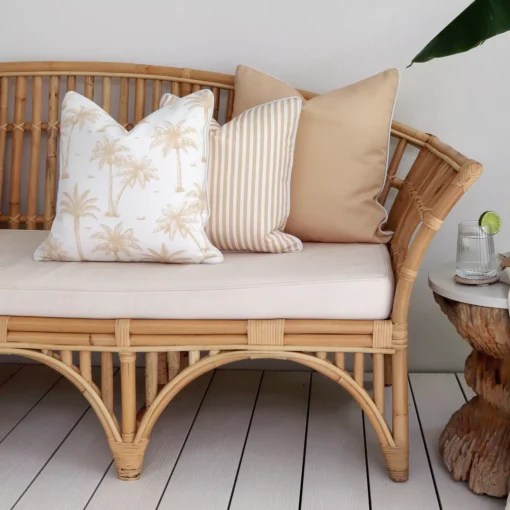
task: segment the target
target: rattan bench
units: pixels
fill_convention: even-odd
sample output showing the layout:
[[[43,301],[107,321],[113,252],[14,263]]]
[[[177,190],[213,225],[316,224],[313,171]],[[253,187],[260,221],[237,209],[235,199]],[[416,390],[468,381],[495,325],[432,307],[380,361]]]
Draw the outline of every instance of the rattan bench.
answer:
[[[481,174],[482,166],[458,153],[435,137],[393,122],[392,135],[397,142],[386,185],[380,197],[381,204],[387,201],[391,187],[398,191],[390,210],[387,229],[396,232],[388,245],[395,282],[391,316],[375,320],[326,320],[299,318],[208,320],[117,318],[69,318],[38,316],[28,307],[20,314],[7,314],[8,304],[0,298],[0,354],[13,354],[36,360],[56,370],[72,382],[83,394],[95,411],[106,433],[121,480],[134,480],[140,476],[143,459],[152,428],[163,411],[177,393],[200,375],[225,364],[244,359],[274,358],[293,361],[314,369],[341,385],[359,403],[375,430],[393,480],[404,481],[408,478],[407,322],[410,296],[424,252],[450,210]],[[157,107],[162,93],[169,91],[181,97],[205,87],[211,88],[215,98],[214,116],[222,120],[231,118],[234,95],[234,78],[230,75],[166,67],[107,63],[28,62],[0,64],[0,246],[12,229],[49,230],[55,213],[60,102],[65,90],[77,90],[97,102],[129,129]],[[145,403],[136,401],[136,362],[141,355],[145,357]],[[114,413],[114,354],[120,358],[121,398],[121,417]],[[419,153],[406,177],[397,177],[397,171],[408,146],[417,148]],[[384,385],[392,385],[392,428],[384,418]],[[364,359],[369,354],[373,359],[373,392],[364,388]],[[95,383],[92,376],[92,352],[101,352],[101,379]],[[345,369],[345,355],[353,356],[353,373]],[[1,196],[8,196],[8,203],[1,203]]]

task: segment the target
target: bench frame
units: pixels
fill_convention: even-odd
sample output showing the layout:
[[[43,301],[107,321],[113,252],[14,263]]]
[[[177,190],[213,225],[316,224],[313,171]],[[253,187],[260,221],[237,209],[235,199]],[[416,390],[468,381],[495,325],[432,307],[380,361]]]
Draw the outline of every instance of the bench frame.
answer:
[[[405,481],[408,477],[408,382],[407,378],[408,312],[411,293],[423,257],[434,235],[454,205],[481,174],[482,165],[461,155],[434,137],[393,121],[391,135],[399,141],[389,167],[388,179],[379,199],[384,205],[392,187],[398,192],[390,211],[386,228],[395,232],[389,244],[396,285],[391,318],[375,321],[319,320],[147,320],[123,318],[107,320],[0,316],[0,354],[14,354],[38,361],[58,371],[81,391],[95,411],[105,431],[121,480],[139,479],[144,455],[152,429],[161,413],[179,391],[202,374],[228,363],[246,359],[272,358],[294,361],[320,372],[345,388],[359,404],[376,431],[392,480]],[[96,101],[107,111],[112,111],[113,90],[118,90],[118,121],[129,129],[157,107],[164,88],[181,97],[205,87],[213,91],[215,98],[214,117],[231,118],[234,96],[234,77],[226,74],[167,67],[112,63],[62,62],[24,62],[0,64],[0,213],[0,228],[50,229],[54,216],[57,179],[57,145],[60,101],[64,90],[75,90],[83,80],[83,94]],[[136,401],[136,360],[143,354],[145,358],[145,403],[140,411]],[[118,419],[114,411],[113,356],[120,356],[121,415]],[[404,180],[396,175],[407,146],[417,147],[420,152]],[[384,419],[384,385],[392,384],[392,428]],[[369,353],[373,359],[373,393],[364,388],[364,359]],[[93,380],[91,354],[101,352],[101,381],[96,385]],[[38,182],[41,171],[44,175],[44,205],[38,203]],[[1,202],[7,171],[9,175],[8,205]],[[353,373],[345,369],[345,354],[353,355]],[[23,168],[28,168],[28,186],[22,190]],[[27,137],[31,141],[27,166],[22,164],[27,155]],[[21,194],[26,196],[26,210],[21,210]],[[44,170],[40,168],[41,154],[46,153]],[[315,94],[303,92],[305,99]],[[32,108],[26,108],[27,98]]]

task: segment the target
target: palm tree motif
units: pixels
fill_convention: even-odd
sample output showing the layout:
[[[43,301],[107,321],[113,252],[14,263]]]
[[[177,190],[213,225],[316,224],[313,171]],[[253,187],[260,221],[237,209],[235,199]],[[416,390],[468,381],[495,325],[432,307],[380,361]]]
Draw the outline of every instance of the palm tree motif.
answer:
[[[114,204],[114,216],[118,216],[117,210],[122,196],[128,185],[132,190],[138,183],[144,190],[147,183],[153,180],[159,180],[156,168],[152,167],[152,160],[144,156],[140,158],[137,158],[129,154],[127,157],[121,157],[118,163],[121,168],[122,168],[118,175],[122,176],[122,186],[118,194],[116,202]]]
[[[41,257],[44,260],[67,261],[71,260],[71,258],[61,242],[50,233],[46,240],[42,244],[40,249],[42,250]]]
[[[93,250],[95,252],[101,251],[108,255],[113,254],[116,261],[121,261],[120,254],[125,253],[129,258],[132,254],[132,250],[141,250],[142,249],[138,243],[139,241],[134,235],[132,228],[122,231],[123,223],[119,221],[113,230],[105,224],[100,225],[104,232],[96,232],[92,234],[91,239],[98,239],[104,241],[104,242],[98,244]]]
[[[187,192],[186,196],[190,198],[195,199],[190,203],[190,207],[197,213],[201,215],[207,212],[208,207],[207,196],[205,186],[195,182],[193,189]]]
[[[61,178],[67,180],[70,176],[68,172],[70,153],[72,135],[76,126],[80,130],[88,123],[95,123],[101,116],[99,111],[81,106],[78,108],[66,109],[64,102],[63,109],[64,112],[61,127],[62,131],[67,130],[70,126],[70,130],[67,136],[67,142],[65,159],[63,163]]]
[[[187,197],[193,199],[189,204],[189,208],[194,212],[198,214],[202,219],[204,226],[207,221],[208,212],[208,206],[207,195],[205,185],[201,185],[195,182],[194,184],[194,188],[186,194]],[[202,228],[201,234],[204,239],[205,246],[209,246],[209,240],[204,230]]]
[[[82,247],[80,232],[80,221],[84,218],[90,218],[97,219],[95,214],[100,212],[99,208],[94,204],[98,201],[96,198],[88,198],[91,189],[89,189],[80,194],[77,183],[74,187],[72,196],[66,192],[63,193],[64,198],[60,201],[60,212],[63,214],[67,214],[73,217],[73,224],[77,248],[79,257],[82,261],[86,260]]]
[[[202,92],[194,94],[186,104],[189,110],[196,108],[203,108],[204,112],[204,128],[203,137],[202,158],[202,162],[206,162],[206,152],[207,146],[206,146],[209,129],[209,120],[210,112],[214,106],[214,98],[213,94],[209,91],[202,91]]]
[[[163,244],[162,242],[160,251],[149,249],[147,254],[143,254],[146,256],[140,260],[144,262],[172,263],[187,263],[192,262],[192,259],[184,256],[187,253],[186,250],[181,250],[174,252],[170,252],[164,242]]]
[[[207,249],[207,246],[201,245],[199,240],[196,235],[197,230],[194,224],[196,221],[196,214],[189,203],[183,203],[179,206],[174,206],[168,203],[162,211],[162,215],[156,221],[156,227],[153,233],[162,232],[168,235],[172,241],[178,233],[183,238],[190,237],[200,250]]]
[[[114,205],[113,194],[113,166],[122,163],[122,158],[121,153],[128,150],[126,147],[120,144],[120,140],[111,140],[104,136],[103,141],[97,141],[91,156],[90,161],[98,160],[99,169],[102,169],[106,164],[109,168],[109,175],[108,210],[105,214],[106,216],[117,217]]]
[[[182,177],[181,151],[188,152],[188,148],[197,148],[195,141],[188,135],[196,134],[196,130],[189,126],[184,126],[185,120],[181,120],[175,125],[168,121],[164,121],[164,127],[156,127],[152,139],[150,149],[162,145],[163,155],[166,157],[170,151],[174,150],[176,152],[177,164],[177,181],[176,192],[183,192]]]

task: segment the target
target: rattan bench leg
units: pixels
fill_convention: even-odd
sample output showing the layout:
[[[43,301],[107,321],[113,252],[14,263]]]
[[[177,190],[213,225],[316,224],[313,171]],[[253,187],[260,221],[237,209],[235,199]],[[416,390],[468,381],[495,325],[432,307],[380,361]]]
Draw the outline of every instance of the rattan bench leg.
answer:
[[[393,379],[392,372],[392,355],[384,355],[384,382],[385,386],[391,386],[392,384]]]
[[[383,448],[391,478],[392,480],[400,482],[408,480],[409,472],[409,436],[408,413],[408,378],[407,355],[407,347],[398,351],[393,355],[392,364],[393,385],[392,389],[393,399],[392,405],[393,409],[393,435],[396,446],[389,448]]]
[[[409,454],[408,449],[400,446],[393,447],[387,446],[383,446],[382,449],[386,462],[390,477],[395,482],[405,482],[408,480],[409,472]]]
[[[125,481],[130,481],[139,480],[145,453],[148,442],[147,440],[142,440],[137,443],[128,443],[109,441],[109,445],[112,451],[119,479]]]

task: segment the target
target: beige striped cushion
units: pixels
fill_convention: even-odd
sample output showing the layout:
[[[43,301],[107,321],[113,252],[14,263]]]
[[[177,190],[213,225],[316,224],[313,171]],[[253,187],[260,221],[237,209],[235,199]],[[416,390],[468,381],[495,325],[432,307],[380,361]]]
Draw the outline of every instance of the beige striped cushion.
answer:
[[[302,241],[291,235],[283,232],[290,210],[290,185],[295,141],[302,103],[301,97],[290,97],[265,104],[246,111],[223,126],[213,121],[209,139],[209,193],[210,217],[207,232],[212,243],[221,250],[282,253],[302,250]],[[162,100],[162,105],[172,101],[172,95],[166,94]]]

